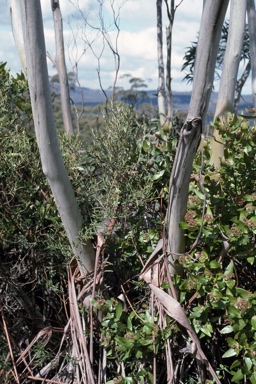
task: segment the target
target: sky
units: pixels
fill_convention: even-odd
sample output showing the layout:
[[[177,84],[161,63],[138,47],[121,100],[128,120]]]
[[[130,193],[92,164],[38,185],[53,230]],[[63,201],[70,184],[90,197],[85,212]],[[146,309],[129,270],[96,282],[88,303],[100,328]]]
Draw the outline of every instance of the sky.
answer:
[[[116,72],[116,65],[115,58],[107,43],[103,43],[102,35],[99,31],[102,19],[111,44],[117,48],[120,59],[120,66],[117,83],[119,87],[129,88],[128,78],[122,76],[126,74],[144,79],[148,85],[148,89],[157,89],[158,83],[157,56],[156,27],[156,0],[61,0],[60,4],[63,20],[64,36],[66,51],[66,63],[68,71],[78,68],[79,81],[82,86],[94,89],[100,89],[98,74],[99,74],[103,88],[107,89],[113,85]],[[181,80],[186,76],[181,70],[184,55],[186,50],[197,37],[200,26],[203,0],[183,0],[176,10],[173,34],[172,65],[172,90],[184,92],[191,91],[192,86]],[[9,13],[6,0],[0,0],[0,25],[1,37],[0,52],[0,61],[6,61],[12,73],[20,72],[22,68],[16,49],[12,35]],[[54,59],[55,51],[53,20],[50,0],[41,0],[47,53]],[[165,36],[165,29],[167,22],[165,2],[163,2],[164,53],[166,49]],[[113,21],[113,13],[110,5],[114,3],[114,10],[120,30],[119,35]],[[50,77],[56,73],[53,63],[48,58],[48,68]],[[250,85],[248,81],[244,93],[250,93]],[[99,11],[99,4],[103,1],[104,5],[101,15]],[[176,0],[176,4],[180,4],[180,0]]]

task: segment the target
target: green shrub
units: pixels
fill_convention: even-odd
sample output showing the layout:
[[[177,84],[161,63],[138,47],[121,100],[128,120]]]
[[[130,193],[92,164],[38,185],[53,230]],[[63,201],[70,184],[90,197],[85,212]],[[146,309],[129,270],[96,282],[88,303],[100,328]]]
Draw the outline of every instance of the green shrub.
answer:
[[[28,93],[27,83],[22,75],[10,76],[9,71],[5,69],[5,64],[0,64],[1,79],[0,96],[0,203],[1,207],[0,220],[0,300],[7,325],[16,346],[20,345],[20,349],[24,348],[23,340],[32,340],[41,328],[47,325],[58,326],[66,323],[65,301],[67,293],[67,266],[72,256],[71,250],[59,216],[48,184],[42,170],[35,136],[30,131],[32,119]],[[71,179],[75,182],[79,173],[77,169],[78,161],[81,145],[79,141],[73,138],[67,139],[63,134],[60,138],[65,160]],[[10,367],[10,360],[7,359],[9,348],[4,334],[1,338],[0,365],[0,373],[1,379],[5,379],[5,374]],[[18,355],[18,346],[14,350],[14,357]]]
[[[107,354],[107,379],[110,383],[151,383],[154,363],[158,382],[166,382],[166,361],[165,348],[172,346],[172,357],[177,379],[187,383],[201,380],[196,359],[180,350],[186,345],[187,337],[169,317],[163,319],[161,309],[155,308],[148,285],[139,279],[139,274],[159,240],[164,236],[164,225],[168,196],[168,183],[177,141],[172,131],[164,131],[158,127],[158,122],[137,115],[131,107],[121,103],[112,103],[102,113],[102,128],[95,126],[91,133],[92,144],[84,150],[79,140],[60,135],[60,143],[65,163],[85,220],[85,227],[80,239],[93,239],[97,231],[105,235],[105,244],[101,256],[104,279],[93,301],[95,316],[94,328],[95,360],[104,346]],[[216,124],[224,132],[225,154],[220,171],[209,165],[209,145],[205,142],[203,162],[199,150],[195,159],[191,179],[187,213],[181,226],[186,230],[187,253],[181,256],[178,261],[184,268],[184,276],[175,276],[174,281],[186,313],[201,341],[204,352],[223,382],[256,382],[256,296],[255,292],[256,270],[255,264],[256,206],[255,199],[256,175],[256,126],[250,127],[247,120],[230,115],[228,125],[223,127],[219,120]],[[44,325],[65,325],[67,288],[66,266],[72,255],[47,182],[42,172],[35,137],[30,132],[31,110],[27,94],[27,84],[22,76],[12,77],[1,63],[0,134],[0,201],[2,208],[0,219],[0,280],[3,308],[12,336],[18,344],[25,332],[30,341]],[[46,347],[39,341],[32,349],[36,364],[42,366],[52,359],[60,339],[56,339]],[[3,373],[10,368],[4,363],[8,350],[5,338],[1,337],[0,367]],[[79,302],[83,322],[88,323],[88,308]],[[169,290],[169,281],[163,273],[162,288]],[[120,377],[120,367],[125,367],[125,373]],[[101,312],[102,320],[96,316],[97,310]]]
[[[185,269],[184,279],[176,278],[180,292],[181,300],[186,308],[188,315],[204,346],[213,364],[222,374],[223,379],[238,383],[242,381],[256,383],[256,295],[255,291],[256,271],[256,246],[255,242],[256,228],[256,164],[255,160],[256,146],[256,126],[250,127],[247,120],[230,115],[228,126],[222,127],[220,120],[216,123],[218,128],[222,130],[225,143],[225,151],[220,170],[216,170],[206,161],[204,165],[203,179],[204,191],[200,188],[198,173],[201,166],[199,152],[195,161],[185,222],[180,225],[187,230],[187,250],[193,244],[201,227],[202,233],[199,242],[194,250],[186,255],[180,257],[179,261]],[[206,209],[202,217],[202,210],[206,198]],[[206,146],[205,153],[209,152]]]

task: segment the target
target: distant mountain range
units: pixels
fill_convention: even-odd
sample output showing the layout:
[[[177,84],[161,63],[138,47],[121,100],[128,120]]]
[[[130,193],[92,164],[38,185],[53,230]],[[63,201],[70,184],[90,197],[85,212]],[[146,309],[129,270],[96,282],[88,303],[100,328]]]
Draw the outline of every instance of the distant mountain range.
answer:
[[[82,96],[81,91],[83,94],[85,106],[94,106],[103,103],[106,99],[104,94],[102,90],[96,90],[84,87],[80,88],[76,87],[70,91],[70,96],[74,104],[79,105],[82,103]],[[179,92],[173,91],[173,104],[174,110],[178,111],[182,111],[186,112],[188,109],[191,96],[191,92]],[[243,111],[247,108],[252,108],[253,104],[252,95],[243,95],[240,100],[239,107],[239,112]],[[147,90],[147,97],[140,100],[138,102],[148,103],[152,105],[157,105],[157,101],[156,90]],[[218,92],[213,92],[211,96],[209,107],[209,112],[214,113],[217,101]],[[57,94],[59,94],[59,85],[55,83],[51,85],[51,89]],[[106,93],[109,98],[111,98],[111,91],[107,89]]]

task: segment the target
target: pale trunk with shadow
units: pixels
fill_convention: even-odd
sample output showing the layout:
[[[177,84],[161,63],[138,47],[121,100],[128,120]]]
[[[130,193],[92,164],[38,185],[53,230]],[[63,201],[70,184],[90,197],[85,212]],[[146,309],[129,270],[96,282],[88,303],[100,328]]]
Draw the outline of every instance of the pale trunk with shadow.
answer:
[[[256,107],[256,16],[255,1],[253,0],[247,0],[247,12],[249,31],[250,46],[252,77],[252,85],[253,105],[255,109]]]
[[[158,101],[158,109],[160,121],[160,124],[163,125],[166,121],[166,117],[165,94],[165,81],[164,70],[163,51],[163,47],[162,24],[162,0],[157,0],[156,6],[157,8],[157,41],[158,63],[158,89],[157,93]]]
[[[227,112],[234,112],[234,100],[238,71],[244,39],[245,20],[246,10],[246,0],[231,0],[229,32],[228,35],[227,45],[224,58],[223,67],[215,114],[214,119],[219,118],[226,122]],[[221,159],[224,155],[224,144],[220,132],[214,129],[212,142],[211,145],[211,154],[210,161],[216,168],[220,168]]]
[[[60,91],[61,103],[62,114],[64,127],[65,132],[69,135],[75,135],[72,119],[70,100],[70,96],[68,78],[65,60],[65,53],[63,33],[63,28],[62,17],[59,2],[59,0],[52,0],[52,8],[54,24],[55,36],[55,42],[56,50],[55,63],[59,76]]]
[[[185,241],[184,232],[179,223],[183,221],[187,208],[188,192],[193,161],[200,139],[203,125],[208,106],[213,84],[215,67],[221,31],[228,4],[228,0],[219,0],[213,1],[209,0],[205,2],[202,16],[197,50],[192,94],[187,119],[185,124],[181,131],[178,148],[175,157],[170,179],[169,194],[169,200],[167,216],[167,251],[169,255],[170,273],[174,275],[177,271],[174,263],[178,256],[185,253]]]
[[[95,252],[92,244],[89,240],[83,245],[79,239],[79,233],[83,225],[83,218],[78,206],[73,189],[64,164],[55,127],[48,76],[43,26],[40,1],[33,2],[30,0],[22,0],[21,15],[23,21],[25,48],[25,54],[27,65],[28,79],[36,137],[40,154],[43,172],[47,179],[51,189],[65,230],[74,254],[78,262],[82,275],[92,271],[94,267],[95,257]]]

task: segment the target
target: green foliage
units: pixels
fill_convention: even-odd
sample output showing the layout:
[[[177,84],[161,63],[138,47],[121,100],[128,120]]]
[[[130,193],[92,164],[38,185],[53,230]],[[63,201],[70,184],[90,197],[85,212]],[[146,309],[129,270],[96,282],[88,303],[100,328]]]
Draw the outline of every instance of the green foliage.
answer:
[[[199,153],[194,166],[188,204],[189,209],[185,217],[185,222],[180,225],[187,230],[187,241],[188,249],[195,241],[199,230],[202,225],[202,234],[198,245],[191,253],[180,257],[179,261],[185,269],[185,279],[177,278],[182,302],[187,308],[189,317],[195,329],[206,346],[208,353],[213,355],[215,360],[225,372],[226,378],[230,377],[232,382],[239,382],[245,379],[252,383],[256,382],[256,359],[255,322],[256,300],[255,286],[256,268],[256,249],[255,245],[256,225],[256,167],[255,163],[256,143],[256,126],[250,127],[248,121],[229,114],[228,125],[223,125],[220,120],[216,122],[216,127],[222,131],[225,144],[225,151],[221,169],[216,171],[207,161],[204,166],[203,184],[206,195],[202,191],[198,182],[198,170],[200,166]],[[206,211],[202,217],[203,202],[206,197]],[[208,153],[207,146],[204,153]]]
[[[31,120],[31,106],[29,101],[28,92],[27,82],[25,79],[24,74],[17,74],[16,78],[10,75],[10,71],[6,67],[6,63],[0,62],[0,128],[0,132],[6,133],[10,130],[14,130],[23,126],[27,126],[29,129],[29,124]]]
[[[0,250],[1,254],[0,275],[6,294],[5,302],[12,302],[17,290],[31,291],[30,298],[36,306],[38,296],[44,297],[46,293],[54,296],[62,292],[60,275],[66,276],[66,266],[71,256],[70,246],[67,239],[48,184],[42,172],[39,154],[36,141],[34,135],[27,135],[25,131],[21,132],[21,126],[19,132],[18,129],[2,135],[0,145],[0,161],[1,165],[0,176],[0,198],[2,209],[0,220]],[[69,170],[70,177],[76,187],[79,182],[80,173],[77,164],[77,158],[79,154],[80,143],[74,139],[68,140],[64,135],[60,138],[66,165]],[[12,314],[23,309],[18,304],[9,307]]]
[[[85,106],[84,109],[80,106],[72,106],[71,110],[72,114],[72,119],[76,134],[77,134],[85,147],[91,144],[93,139],[91,133],[92,129],[97,126],[99,129],[103,127],[103,121],[101,111],[103,107],[102,105],[98,105],[93,107]],[[53,99],[53,109],[56,128],[58,133],[63,133],[64,131],[63,120],[61,108],[61,104],[60,97],[54,94]]]
[[[107,383],[152,383],[152,367],[155,360],[157,382],[165,382],[166,363],[165,350],[167,343],[171,342],[173,363],[182,382],[199,382],[196,359],[180,351],[187,340],[168,316],[164,327],[150,299],[151,292],[147,284],[137,278],[162,235],[168,198],[168,186],[171,167],[178,140],[171,129],[164,130],[158,126],[158,122],[137,115],[132,107],[119,103],[114,103],[102,110],[102,128],[95,126],[91,133],[92,144],[84,150],[79,140],[60,135],[60,144],[69,174],[86,223],[81,239],[91,239],[98,231],[105,236],[105,245],[100,258],[104,267],[104,284],[96,293],[93,303],[94,312],[100,311],[103,319],[94,323],[94,340],[96,355],[105,347],[107,355]],[[255,201],[256,179],[256,128],[243,119],[230,114],[227,125],[217,120],[216,127],[223,132],[225,151],[221,169],[216,171],[209,163],[209,145],[205,144],[203,165],[200,150],[196,156],[191,179],[187,213],[181,225],[186,231],[187,253],[178,258],[184,269],[184,277],[175,276],[175,284],[188,317],[202,342],[204,352],[224,383],[256,382],[256,322],[255,265],[256,205]],[[22,77],[11,77],[3,64],[1,70],[0,127],[1,131],[0,154],[0,195],[2,210],[0,218],[0,248],[1,256],[0,271],[1,301],[11,336],[25,349],[23,334],[31,341],[38,332],[38,327],[66,325],[66,265],[72,255],[48,185],[42,172],[35,137],[27,132],[31,121],[31,110],[27,97],[27,84]],[[35,364],[42,367],[50,361],[60,339],[54,339],[54,343],[46,346],[38,341],[31,350]],[[5,336],[0,337],[0,370],[5,373],[9,370],[10,361],[6,364],[8,349]],[[88,309],[79,302],[82,320],[87,323]],[[36,309],[43,315],[40,321],[34,317]],[[125,367],[125,374],[120,375],[120,366]],[[162,287],[168,289],[168,281],[164,281]]]
[[[183,59],[184,61],[182,66],[181,71],[188,70],[188,72],[185,76],[183,80],[185,80],[189,83],[193,82],[194,72],[195,56],[196,58],[197,41],[193,42],[191,46],[186,48],[187,50]],[[227,43],[229,26],[229,21],[225,21],[223,25],[222,30],[219,47],[217,56],[215,76],[219,79],[220,77],[219,72],[222,70],[225,52]],[[249,37],[249,32],[248,25],[246,25],[244,36],[244,41],[241,54],[241,61],[250,60]]]
[[[33,357],[33,361],[36,366],[40,367],[40,368],[45,366],[46,364],[52,360],[53,356],[53,354],[51,350],[47,348],[43,342],[39,340],[37,340],[37,341],[33,346],[31,350]]]
[[[149,213],[154,207],[159,198],[163,197],[167,191],[166,184],[169,176],[165,169],[170,168],[170,153],[173,143],[167,141],[167,135],[162,132],[161,140],[157,139],[154,133],[155,129],[155,124],[142,117],[138,117],[131,107],[117,102],[104,114],[105,127],[100,130],[96,128],[92,133],[94,140],[92,145],[86,151],[84,155],[84,172],[85,184],[83,188],[84,200],[88,202],[92,225],[96,228],[106,220],[115,219],[119,222],[125,220],[135,220],[139,226],[140,219],[145,220],[141,216]]]
[[[247,120],[230,115],[228,126],[222,127],[220,122],[216,123],[224,132],[226,147],[221,170],[216,170],[208,164],[209,146],[205,144],[204,152],[206,159],[202,165],[200,151],[196,156],[191,181],[187,212],[183,226],[187,231],[187,250],[194,243],[201,228],[201,237],[194,250],[178,259],[185,269],[185,278],[176,277],[176,284],[179,289],[181,301],[187,310],[187,314],[200,338],[204,340],[205,351],[212,364],[227,382],[238,382],[241,375],[254,383],[255,356],[255,265],[255,128],[249,126]],[[105,251],[109,256],[105,276],[106,285],[112,289],[116,298],[120,292],[120,283],[126,290],[126,284],[134,287],[128,297],[133,301],[135,310],[139,311],[139,317],[135,316],[133,311],[121,311],[122,305],[115,300],[105,302],[101,309],[105,315],[102,329],[109,359],[113,358],[120,363],[125,362],[127,376],[118,379],[117,373],[112,373],[119,382],[137,382],[140,374],[139,365],[130,366],[130,361],[137,362],[140,353],[142,362],[144,353],[152,357],[151,345],[140,345],[144,318],[148,309],[148,290],[144,283],[138,281],[136,275],[141,270],[141,262],[145,262],[162,235],[162,226],[168,193],[168,179],[177,140],[168,132],[161,130],[155,132],[155,124],[139,119],[130,108],[117,103],[109,115],[105,115],[106,127],[104,131],[95,132],[95,140],[85,155],[85,164],[88,196],[93,230],[101,225],[105,219],[115,218],[115,231],[111,232]],[[173,344],[182,342],[179,333],[172,333]],[[162,331],[156,348],[163,348],[165,339]],[[146,344],[151,335],[142,335]],[[206,204],[205,213],[201,216],[205,200]],[[149,372],[147,365],[143,365],[144,372]],[[201,181],[199,172],[203,172]]]
[[[59,216],[48,184],[42,170],[35,135],[29,133],[32,119],[27,84],[22,75],[10,76],[9,72],[2,63],[0,69],[1,73],[0,124],[0,203],[1,207],[0,220],[0,303],[11,338],[15,359],[19,350],[27,347],[23,340],[32,340],[41,328],[47,326],[65,324],[66,318],[64,303],[66,299],[66,268],[71,256],[71,250]],[[66,165],[69,170],[70,177],[75,183],[78,171],[77,167],[81,145],[79,141],[73,138],[59,137],[62,147]],[[4,381],[10,368],[11,363],[6,336],[2,331],[0,342],[0,382]],[[41,346],[37,343],[32,351],[35,355],[35,360],[38,365],[41,358],[41,366],[51,357],[49,350]],[[6,382],[12,382],[9,375]],[[54,344],[51,348],[56,349]]]
[[[153,360],[154,354],[159,354],[164,347],[166,338],[170,336],[170,332],[160,330],[154,319],[146,309],[138,315],[135,311],[129,313],[123,309],[123,303],[114,299],[106,301],[102,299],[94,302],[94,306],[103,313],[104,316],[101,325],[102,344],[107,351],[107,355],[110,360],[114,360],[125,363],[126,371],[130,372],[130,374],[120,379],[122,384],[128,382],[134,384],[141,380],[145,380],[151,383],[153,380],[150,364]],[[119,382],[111,380],[107,383]],[[142,362],[144,366],[142,369]]]
[[[171,133],[160,130],[156,133],[158,123],[137,115],[131,107],[121,103],[114,103],[103,113],[104,125],[103,130],[94,129],[92,133],[95,141],[85,150],[83,163],[84,171],[84,184],[80,186],[84,199],[88,204],[87,208],[91,224],[84,229],[83,237],[87,239],[96,231],[104,234],[106,241],[104,252],[107,257],[104,276],[105,287],[102,296],[94,303],[95,307],[103,312],[104,317],[101,326],[101,332],[109,363],[108,370],[108,377],[113,377],[113,382],[119,382],[118,375],[114,361],[120,364],[125,363],[126,377],[120,379],[122,383],[135,383],[139,381],[151,382],[153,356],[158,351],[159,357],[165,344],[164,333],[151,318],[148,311],[149,287],[143,282],[138,280],[137,276],[141,271],[143,264],[149,257],[156,245],[162,233],[167,199],[169,174],[168,170],[171,166],[175,147],[175,141],[169,139]],[[132,309],[122,310],[122,304],[115,299],[122,293],[122,289],[127,293],[129,302],[133,302],[135,310],[140,312],[138,316]],[[110,289],[114,299],[103,299]],[[153,347],[152,341],[153,333],[156,341]]]

